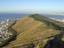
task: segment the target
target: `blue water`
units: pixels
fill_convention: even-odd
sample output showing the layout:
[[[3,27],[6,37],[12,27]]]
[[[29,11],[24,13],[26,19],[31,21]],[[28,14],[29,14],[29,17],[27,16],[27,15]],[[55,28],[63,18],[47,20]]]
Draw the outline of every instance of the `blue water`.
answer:
[[[44,15],[47,17],[51,18],[60,19],[60,20],[64,19],[64,15]]]
[[[25,16],[28,16],[30,14],[21,14],[23,13],[20,14],[16,13],[18,14],[14,13],[0,13],[0,21],[3,20],[9,19],[12,20],[19,18],[21,18]],[[60,19],[64,19],[64,16],[60,15],[43,15],[50,18]]]
[[[27,14],[22,14],[10,13],[0,13],[0,21],[8,19],[12,20],[23,17],[24,16],[29,15]]]

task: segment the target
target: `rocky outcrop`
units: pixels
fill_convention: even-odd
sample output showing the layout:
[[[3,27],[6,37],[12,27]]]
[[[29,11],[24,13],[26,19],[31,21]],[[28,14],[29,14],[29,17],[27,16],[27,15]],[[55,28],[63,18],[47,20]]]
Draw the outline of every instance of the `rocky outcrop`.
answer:
[[[8,44],[10,41],[12,41],[16,36],[17,35],[17,32],[11,28],[12,24],[14,24],[13,22],[12,24],[9,24],[9,22],[8,23],[7,22],[6,23],[5,22],[2,23],[0,28],[0,47],[2,47]],[[9,26],[10,25],[10,27]],[[8,25],[9,24],[9,25]]]

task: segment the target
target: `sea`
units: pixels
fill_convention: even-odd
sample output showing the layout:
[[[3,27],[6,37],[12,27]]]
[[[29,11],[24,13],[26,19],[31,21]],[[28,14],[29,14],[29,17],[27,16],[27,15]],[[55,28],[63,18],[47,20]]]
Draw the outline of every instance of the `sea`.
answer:
[[[16,20],[25,16],[28,16],[28,14],[16,13],[0,13],[0,21],[6,21],[7,19],[12,20]]]
[[[21,18],[25,16],[29,16],[31,14],[21,13],[0,13],[0,21],[4,21],[8,19],[13,20],[15,20]],[[59,19],[60,20],[64,20],[64,15],[43,15],[45,16],[49,18]],[[40,14],[42,15],[44,14]]]

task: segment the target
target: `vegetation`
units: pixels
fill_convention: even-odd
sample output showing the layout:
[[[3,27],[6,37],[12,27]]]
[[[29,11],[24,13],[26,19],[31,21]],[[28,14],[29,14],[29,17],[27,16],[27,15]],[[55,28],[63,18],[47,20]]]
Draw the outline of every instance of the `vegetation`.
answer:
[[[25,17],[22,19],[17,21],[15,25],[11,27],[18,33],[16,40],[15,39],[12,43],[11,41],[10,44],[6,47],[15,48],[22,48],[20,47],[24,48],[22,47],[27,48],[23,45],[27,45],[28,46],[29,48],[30,42],[31,44],[32,42],[34,46],[35,44],[35,48],[40,48],[45,47],[42,45],[45,45],[49,39],[50,40],[52,37],[53,39],[56,35],[60,34],[61,28],[61,27],[60,23],[57,22],[46,17],[36,14],[32,15],[31,15],[27,17]],[[62,29],[64,29],[63,27]],[[28,45],[26,44],[29,44],[29,45]],[[42,43],[41,44],[41,42],[42,42]]]

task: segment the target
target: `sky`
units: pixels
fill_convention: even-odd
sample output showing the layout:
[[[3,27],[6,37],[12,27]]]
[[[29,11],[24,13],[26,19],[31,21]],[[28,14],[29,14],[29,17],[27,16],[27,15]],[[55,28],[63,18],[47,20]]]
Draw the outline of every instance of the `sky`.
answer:
[[[22,12],[26,12],[31,13],[29,12],[34,13],[32,12],[39,13],[43,13],[44,11],[44,13],[48,12],[51,13],[56,12],[60,12],[64,13],[64,0],[0,0],[0,12],[20,12],[18,13]]]

